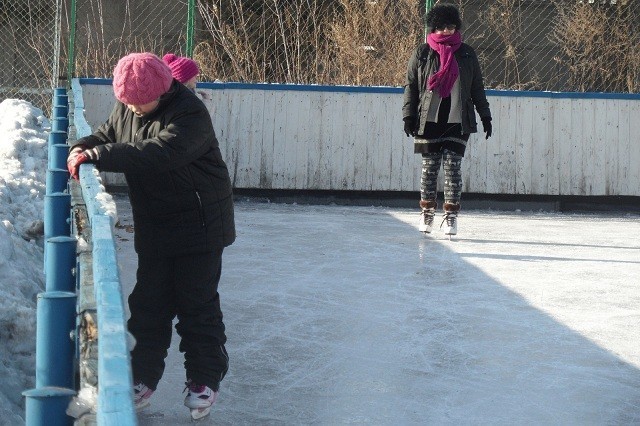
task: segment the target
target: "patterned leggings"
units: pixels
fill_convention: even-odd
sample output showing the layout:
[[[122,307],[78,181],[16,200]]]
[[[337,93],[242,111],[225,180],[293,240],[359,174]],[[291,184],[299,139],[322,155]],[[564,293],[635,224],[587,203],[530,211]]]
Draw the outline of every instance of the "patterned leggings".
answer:
[[[442,162],[444,162],[444,171],[445,175],[444,188],[444,192],[445,202],[459,204],[461,199],[462,185],[461,168],[462,156],[446,149],[442,152],[438,152],[422,154],[422,168],[420,192],[421,194],[421,200],[436,201],[437,181],[438,175]]]

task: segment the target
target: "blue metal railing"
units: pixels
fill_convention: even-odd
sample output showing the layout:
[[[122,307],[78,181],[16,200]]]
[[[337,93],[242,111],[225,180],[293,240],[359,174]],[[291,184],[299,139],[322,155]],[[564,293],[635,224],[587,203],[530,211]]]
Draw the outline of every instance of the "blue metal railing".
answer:
[[[92,164],[82,164],[80,168],[80,183],[88,217],[91,226],[93,285],[98,320],[98,393],[96,417],[99,425],[112,425],[125,426],[137,424],[133,402],[132,379],[124,307],[117,262],[115,242],[113,234],[114,220],[105,209],[104,203],[99,201],[105,191],[97,170]],[[84,106],[81,87],[78,80],[74,78],[72,85],[74,104],[73,120],[77,139],[88,135],[92,132],[84,116]]]
[[[65,412],[71,398],[75,395],[74,385],[75,347],[73,337],[75,333],[76,307],[75,281],[73,277],[73,269],[75,265],[76,240],[70,236],[70,196],[67,185],[69,176],[65,166],[66,160],[61,164],[58,156],[52,155],[53,147],[65,143],[67,139],[68,121],[68,100],[64,89],[56,89],[53,100],[52,131],[49,135],[48,144],[49,159],[44,207],[45,243],[45,292],[39,294],[37,299],[36,350],[36,388],[22,392],[26,399],[26,422],[27,426],[38,425],[71,425],[72,420]]]

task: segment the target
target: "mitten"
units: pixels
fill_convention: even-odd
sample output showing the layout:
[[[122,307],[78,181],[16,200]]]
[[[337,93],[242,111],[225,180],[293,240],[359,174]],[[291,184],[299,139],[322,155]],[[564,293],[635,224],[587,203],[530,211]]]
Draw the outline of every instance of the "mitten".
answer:
[[[77,153],[77,151],[72,157],[73,149],[67,160],[67,164],[68,170],[72,178],[79,180],[79,168],[81,164],[86,163],[93,163],[97,162],[98,158],[98,154],[97,149],[94,148]]]
[[[407,137],[411,136],[415,136],[415,121],[414,117],[408,116],[410,117],[405,117],[403,118],[404,124],[404,131]]]
[[[70,156],[67,161],[67,167],[70,174],[73,179],[79,180],[79,174],[78,176],[79,168],[80,164],[87,162],[88,156],[83,152],[77,154],[72,157]]]
[[[87,149],[88,148],[84,145],[75,145],[70,151],[68,155],[67,162],[73,157],[77,156],[79,154],[83,151]]]
[[[491,117],[484,117],[480,119],[482,120],[483,129],[486,135],[485,139],[488,139],[492,134],[492,130]]]
[[[75,145],[71,150],[68,155],[67,160],[67,166],[69,173],[73,175],[72,168],[72,164],[75,164],[75,161],[77,157],[80,153],[86,149],[86,145]]]

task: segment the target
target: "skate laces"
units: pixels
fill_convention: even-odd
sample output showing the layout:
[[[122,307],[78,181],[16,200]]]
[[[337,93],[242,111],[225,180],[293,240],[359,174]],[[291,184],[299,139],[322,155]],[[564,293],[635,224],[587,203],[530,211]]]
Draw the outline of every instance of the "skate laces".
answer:
[[[435,215],[435,209],[423,209],[420,213],[423,219],[425,224],[429,224],[432,223]]]
[[[443,221],[441,223],[440,228],[446,221],[447,226],[450,227],[454,226],[457,218],[457,212],[445,212],[443,217]]]

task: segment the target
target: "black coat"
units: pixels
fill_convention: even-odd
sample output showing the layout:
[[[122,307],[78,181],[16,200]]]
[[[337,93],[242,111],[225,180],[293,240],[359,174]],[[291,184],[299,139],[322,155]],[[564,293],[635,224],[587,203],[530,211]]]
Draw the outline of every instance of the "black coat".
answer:
[[[145,117],[138,117],[123,104],[117,102],[108,120],[93,134],[77,141],[74,145],[80,144],[98,149],[98,170],[124,173],[128,185],[135,227],[135,248],[138,253],[156,257],[178,256],[219,250],[235,241],[234,211],[231,182],[226,164],[223,160],[208,111],[196,95],[174,80],[170,90],[160,98],[159,106]]]
[[[439,70],[439,55],[426,44],[422,44],[416,48],[409,59],[404,90],[403,117],[414,117],[419,134],[426,125],[428,110],[433,91],[426,89],[426,82],[431,75]],[[474,106],[481,118],[490,118],[491,114],[488,102],[486,98],[482,73],[475,51],[468,45],[463,43],[454,54],[459,68],[460,90],[460,104],[462,108],[462,134],[477,133],[477,125]]]

